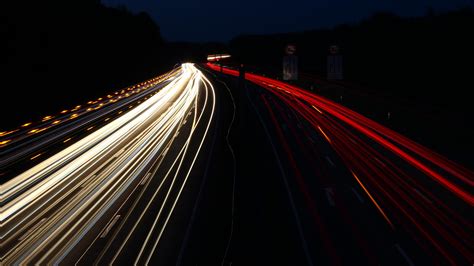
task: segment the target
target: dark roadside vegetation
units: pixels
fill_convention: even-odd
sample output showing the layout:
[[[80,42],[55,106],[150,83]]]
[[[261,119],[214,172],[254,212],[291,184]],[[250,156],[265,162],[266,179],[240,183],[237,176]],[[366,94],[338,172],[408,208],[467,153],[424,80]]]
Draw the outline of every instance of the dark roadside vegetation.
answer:
[[[228,43],[211,43],[201,44],[168,42],[161,36],[159,26],[145,13],[133,14],[124,8],[106,7],[97,0],[49,1],[35,3],[26,8],[16,0],[9,4],[1,18],[1,30],[5,40],[2,44],[2,81],[1,130],[12,129],[25,122],[38,121],[43,117],[105,95],[111,92],[166,72],[180,62],[189,61],[202,62],[208,53],[228,52],[232,54],[234,63],[244,63],[251,69],[274,76],[281,76],[281,62],[285,46],[290,43],[296,45],[300,71],[305,74],[299,84],[308,88],[312,85],[318,93],[336,100],[344,94],[343,103],[389,126],[442,153],[469,164],[473,144],[472,107],[470,92],[473,88],[472,69],[474,41],[471,32],[474,27],[474,12],[468,8],[440,14],[428,10],[426,16],[415,18],[404,18],[388,13],[379,13],[356,24],[338,26],[334,28],[294,33],[266,35],[244,35],[236,37]],[[338,45],[344,58],[344,82],[334,84],[325,82],[327,48],[334,44]],[[388,111],[392,112],[391,121],[384,119]]]
[[[2,129],[9,129],[22,123],[36,121],[46,115],[51,115],[99,97],[137,81],[149,78],[165,69],[163,60],[156,62],[163,50],[164,42],[160,35],[159,29],[146,14],[133,15],[123,10],[107,8],[96,1],[89,0],[85,1],[81,0],[69,1],[36,1],[26,9],[18,0],[11,4],[4,24],[6,39],[6,64],[2,66],[2,72],[7,73],[2,81]]]
[[[162,38],[159,26],[145,13],[133,14],[124,8],[113,8],[104,6],[97,0],[75,0],[69,1],[49,0],[29,3],[27,7],[19,1],[10,1],[2,13],[0,26],[3,37],[1,70],[2,76],[1,130],[9,130],[27,122],[37,121],[47,115],[53,115],[61,111],[100,97],[133,84],[138,83],[169,71],[178,63],[195,59],[190,51],[190,44],[169,43]],[[193,45],[194,52],[204,48],[199,45]]]

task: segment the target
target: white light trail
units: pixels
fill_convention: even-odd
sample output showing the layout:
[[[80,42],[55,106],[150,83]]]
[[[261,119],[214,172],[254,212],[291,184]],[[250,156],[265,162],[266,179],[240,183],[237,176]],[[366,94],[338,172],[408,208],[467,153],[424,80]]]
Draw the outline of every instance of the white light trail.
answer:
[[[102,231],[97,231],[96,225],[101,221],[111,217],[106,217],[111,210],[123,205],[119,200],[130,193],[137,191],[138,185],[145,190],[153,178],[163,179],[156,193],[167,191],[166,200],[174,202],[171,210],[165,214],[160,211],[156,219],[166,214],[166,223],[160,228],[151,228],[163,232],[179,198],[203,144],[214,116],[215,102],[214,88],[198,69],[191,64],[183,64],[180,70],[167,80],[168,84],[156,94],[143,101],[125,114],[93,132],[2,185],[0,199],[4,204],[0,209],[1,238],[5,248],[0,255],[3,263],[57,263],[63,261],[85,236],[92,233],[100,235]],[[167,156],[172,144],[181,150],[173,163],[157,164],[169,169],[165,177],[156,177],[149,168],[160,158]],[[168,188],[162,188],[162,184],[169,176],[173,178],[172,185]],[[192,123],[184,124],[190,111],[195,114]],[[160,237],[158,237],[147,260],[152,256]],[[170,193],[174,186],[180,187],[177,195]],[[109,225],[107,235],[114,235],[114,228]],[[147,205],[137,222],[138,224],[148,210]],[[199,143],[191,148],[190,143]],[[145,245],[152,239],[148,236]],[[185,176],[178,180],[177,176]]]

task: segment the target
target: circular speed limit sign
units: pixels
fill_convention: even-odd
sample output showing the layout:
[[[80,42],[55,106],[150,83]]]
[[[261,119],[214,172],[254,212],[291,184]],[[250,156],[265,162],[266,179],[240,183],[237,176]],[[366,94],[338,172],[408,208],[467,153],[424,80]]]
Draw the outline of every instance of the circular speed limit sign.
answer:
[[[285,51],[287,55],[294,55],[296,51],[296,46],[294,45],[287,45]]]

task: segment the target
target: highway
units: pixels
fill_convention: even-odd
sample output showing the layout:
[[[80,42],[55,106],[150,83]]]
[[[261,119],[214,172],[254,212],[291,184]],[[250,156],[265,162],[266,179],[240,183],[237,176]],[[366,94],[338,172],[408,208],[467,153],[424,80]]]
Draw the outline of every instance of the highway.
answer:
[[[184,65],[165,75],[106,97],[106,105],[101,99],[89,102],[87,107],[78,106],[72,110],[66,110],[59,115],[46,117],[32,129],[29,122],[17,130],[2,133],[2,158],[1,162],[3,177],[15,172],[9,169],[28,169],[10,178],[1,186],[1,230],[2,247],[0,256],[3,264],[61,264],[108,263],[151,264],[161,246],[162,237],[185,189],[192,171],[209,136],[209,130],[215,118],[216,97],[213,86],[200,71],[191,64]]]
[[[3,265],[44,264],[67,265],[383,265],[471,265],[474,261],[474,229],[472,218],[474,172],[386,127],[344,106],[291,84],[252,73],[245,73],[245,80],[240,80],[238,70],[209,64],[197,65],[186,63],[160,76],[34,121],[24,123],[16,129],[0,132],[0,210],[1,240],[0,257]]]
[[[272,238],[271,234],[279,234],[282,238],[272,241],[292,243],[287,245],[286,254],[281,255],[282,249],[276,244],[270,244],[267,256],[259,261],[273,263],[282,262],[311,265],[321,264],[328,265],[350,264],[373,265],[457,265],[470,264],[474,259],[474,241],[472,218],[474,172],[339,104],[287,83],[251,73],[245,73],[246,84],[235,94],[240,94],[242,110],[246,110],[245,117],[256,117],[264,132],[271,151],[266,153],[278,170],[281,180],[267,179],[266,183],[280,181],[280,195],[284,191],[289,211],[284,217],[293,216],[292,224],[275,220],[277,230],[268,233],[267,239]],[[221,76],[230,80],[240,75],[238,71],[230,68],[223,68]],[[219,73],[221,67],[208,63],[207,67]],[[247,263],[252,262],[246,256],[233,255]],[[269,196],[264,184],[259,192]],[[243,247],[235,244],[236,253],[240,253]],[[263,240],[248,236],[255,242]],[[248,169],[256,169],[260,166],[252,165]],[[299,236],[296,240],[288,235]],[[253,178],[264,178],[261,174]],[[242,200],[243,207],[249,205]],[[276,172],[267,169],[274,176]],[[263,167],[265,161],[259,160]],[[283,194],[277,198],[282,201]],[[273,208],[269,204],[264,208]],[[252,254],[257,259],[259,254]]]

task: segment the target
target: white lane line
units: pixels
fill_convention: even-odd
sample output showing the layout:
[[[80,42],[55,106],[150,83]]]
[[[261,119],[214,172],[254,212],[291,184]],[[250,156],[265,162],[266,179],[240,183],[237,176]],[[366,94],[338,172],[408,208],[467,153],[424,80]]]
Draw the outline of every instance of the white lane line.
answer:
[[[329,203],[331,206],[335,206],[334,195],[334,190],[331,188],[325,188],[325,193]]]
[[[24,234],[17,240],[22,241],[32,234],[32,232],[42,225],[47,219],[48,218],[44,218],[40,220],[37,224],[32,227]]]
[[[311,106],[321,114],[323,114],[323,112],[319,109],[313,105]]]
[[[335,165],[332,160],[331,160],[329,156],[325,156],[326,160],[327,160],[331,167],[335,167]]]
[[[144,185],[148,181],[150,176],[151,176],[151,172],[149,172],[149,174],[148,172],[142,180],[140,184],[140,185]]]
[[[81,184],[80,188],[83,188],[90,184],[94,179],[96,176],[96,174],[92,175],[89,179],[90,180],[87,180]]]
[[[111,222],[110,222],[101,235],[100,238],[105,238],[109,232],[116,223],[121,216],[122,215],[116,215]]]
[[[361,203],[364,203],[364,200],[360,195],[355,188],[351,188],[351,189],[355,195]]]
[[[375,160],[384,167],[386,166],[382,161],[375,157],[374,158]]]
[[[121,149],[120,151],[116,153],[113,157],[116,158],[120,156],[124,151],[124,149]]]
[[[432,201],[430,200],[418,190],[414,188],[413,190],[418,194],[426,201],[431,204],[432,204]]]
[[[413,262],[408,256],[405,252],[400,246],[399,244],[395,244],[396,249],[399,251],[399,252],[404,258],[410,266],[414,266],[414,263]]]

